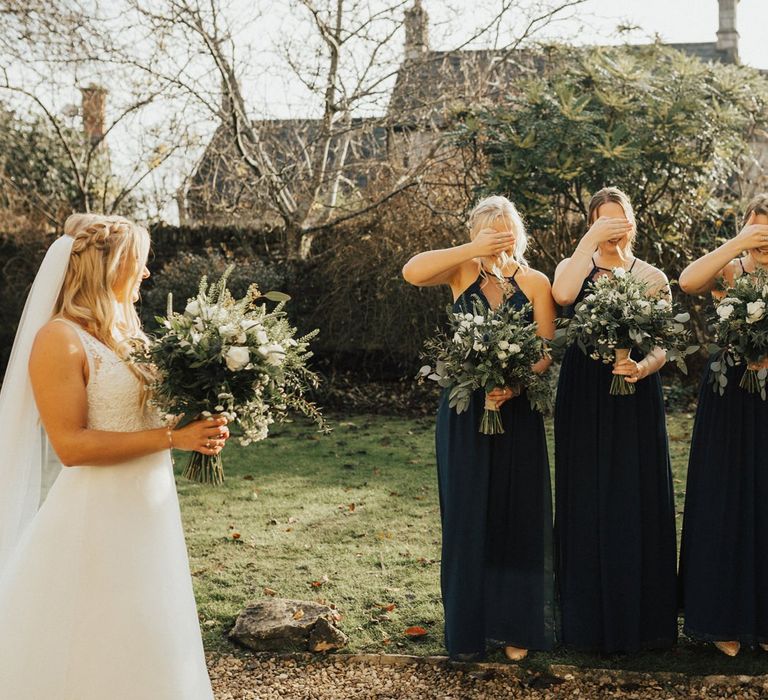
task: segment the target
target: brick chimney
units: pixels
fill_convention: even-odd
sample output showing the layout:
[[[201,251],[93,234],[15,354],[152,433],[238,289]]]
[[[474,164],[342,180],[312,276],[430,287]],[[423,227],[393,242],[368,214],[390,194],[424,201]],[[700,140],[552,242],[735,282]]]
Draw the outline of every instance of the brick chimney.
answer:
[[[726,54],[728,62],[735,63],[739,63],[739,53],[738,49],[739,41],[739,34],[737,30],[737,8],[739,0],[719,0],[719,28],[717,34],[717,48]]]
[[[423,58],[429,50],[428,23],[428,16],[421,3],[421,0],[414,0],[413,6],[405,11],[405,29],[406,33],[405,46],[405,61],[417,61]]]
[[[84,131],[86,136],[92,145],[96,145],[104,139],[105,131],[105,115],[106,97],[108,91],[104,88],[95,84],[92,84],[86,87],[80,88],[82,95],[82,112]]]

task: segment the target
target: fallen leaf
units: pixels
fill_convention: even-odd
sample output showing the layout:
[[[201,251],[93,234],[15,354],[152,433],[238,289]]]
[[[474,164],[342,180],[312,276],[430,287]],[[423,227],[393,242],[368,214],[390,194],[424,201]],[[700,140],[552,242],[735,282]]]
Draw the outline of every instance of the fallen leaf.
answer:
[[[421,638],[427,634],[427,630],[420,626],[411,626],[405,630],[405,635],[413,639]]]
[[[241,536],[242,535],[238,532],[233,532],[232,534],[232,538],[236,540],[240,538]]]
[[[304,613],[303,609],[298,609],[293,615],[293,619],[295,620],[299,620],[303,618],[305,613]]]
[[[378,607],[388,612],[392,612],[397,607],[396,604],[392,603],[390,604],[377,604],[377,608]]]
[[[273,597],[277,595],[277,591],[273,589],[266,587],[263,588],[263,593],[264,595]]]

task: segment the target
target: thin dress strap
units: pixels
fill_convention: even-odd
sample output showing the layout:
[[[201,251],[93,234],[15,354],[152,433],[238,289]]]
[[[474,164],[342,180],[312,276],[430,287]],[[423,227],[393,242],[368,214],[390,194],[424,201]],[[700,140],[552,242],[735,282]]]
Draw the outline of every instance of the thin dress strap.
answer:
[[[747,274],[743,264],[743,258],[739,257],[741,258],[738,258],[740,266],[741,266],[742,274]]]

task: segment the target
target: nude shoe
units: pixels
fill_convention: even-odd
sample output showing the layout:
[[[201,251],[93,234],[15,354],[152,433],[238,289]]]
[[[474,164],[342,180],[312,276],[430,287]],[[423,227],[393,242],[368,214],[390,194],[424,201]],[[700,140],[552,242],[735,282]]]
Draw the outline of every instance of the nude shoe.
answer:
[[[729,641],[725,642],[721,641],[718,641],[713,643],[719,651],[731,657],[735,657],[739,653],[740,649],[740,642],[736,641]]]
[[[528,654],[528,650],[511,646],[506,646],[505,649],[505,654],[507,658],[511,661],[519,661],[525,658]]]

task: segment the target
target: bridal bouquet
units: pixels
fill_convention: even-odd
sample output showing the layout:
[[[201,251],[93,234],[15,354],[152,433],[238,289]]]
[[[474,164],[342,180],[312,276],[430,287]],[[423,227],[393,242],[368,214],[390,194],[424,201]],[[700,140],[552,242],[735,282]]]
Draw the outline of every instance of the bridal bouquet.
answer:
[[[656,348],[665,348],[668,361],[673,361],[683,373],[687,373],[685,357],[699,348],[688,344],[691,335],[684,325],[690,318],[689,313],[676,313],[671,304],[662,292],[648,296],[647,291],[648,285],[622,268],[614,268],[611,275],[603,275],[592,283],[589,293],[576,305],[572,318],[559,319],[553,346],[559,349],[576,343],[584,353],[607,364],[614,364],[628,357],[634,347],[645,354]],[[622,375],[614,375],[610,389],[610,395],[626,395],[635,393],[635,386]]]
[[[768,354],[768,315],[766,311],[768,304],[768,272],[759,269],[754,275],[743,275],[736,279],[732,287],[726,290],[726,294],[716,305],[714,315],[709,319],[716,342],[708,347],[716,356],[710,366],[712,371],[710,376],[714,390],[722,395],[727,384],[727,367],[746,363],[747,367],[740,382],[740,387],[751,393],[759,393],[762,399],[766,400],[766,381],[768,370],[761,364]]]
[[[526,316],[532,311],[529,303],[519,310],[503,302],[497,309],[491,309],[478,298],[474,296],[472,311],[456,312],[449,306],[448,330],[426,341],[424,354],[435,365],[424,365],[417,375],[422,381],[426,378],[436,381],[440,386],[449,389],[449,406],[461,414],[468,409],[474,391],[482,388],[487,394],[496,388],[517,386],[525,391],[532,407],[543,413],[549,412],[552,401],[551,388],[546,378],[534,372],[531,366],[549,354],[544,341],[536,335],[536,324],[528,321]],[[485,434],[496,434],[504,432],[499,409],[494,401],[487,397],[479,430]]]
[[[218,413],[238,424],[242,431],[241,444],[245,445],[267,438],[270,424],[285,417],[289,409],[297,410],[314,419],[320,427],[325,427],[319,409],[303,397],[306,389],[317,385],[317,377],[306,365],[310,357],[309,342],[317,330],[297,339],[284,310],[288,296],[274,291],[262,295],[254,284],[242,299],[235,300],[227,288],[227,279],[232,270],[232,265],[218,282],[209,284],[205,276],[201,281],[197,298],[190,299],[183,313],[174,313],[170,294],[166,318],[157,318],[162,329],[135,359],[153,366],[156,380],[151,388],[152,402],[164,413],[181,417],[181,423]],[[219,484],[224,480],[222,457],[192,452],[183,476],[200,483]],[[256,303],[260,298],[278,302],[270,312],[264,303]]]

